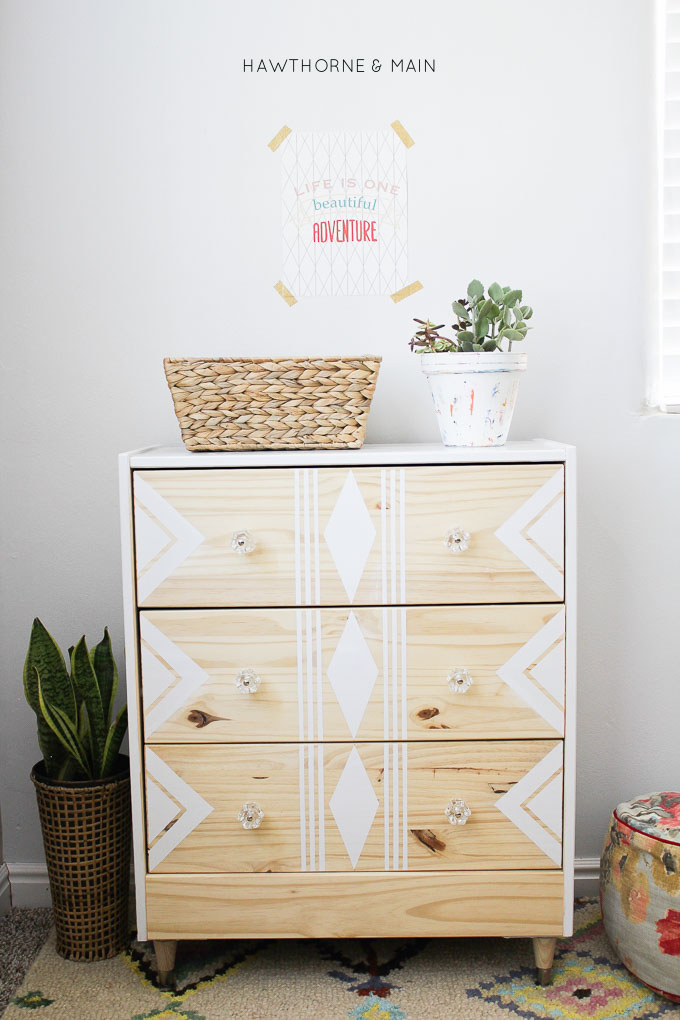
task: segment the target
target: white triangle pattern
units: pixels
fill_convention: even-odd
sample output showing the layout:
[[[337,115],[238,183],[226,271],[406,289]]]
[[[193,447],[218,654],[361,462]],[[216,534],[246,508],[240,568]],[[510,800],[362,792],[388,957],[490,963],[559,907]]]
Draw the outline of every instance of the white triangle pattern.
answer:
[[[556,777],[525,805],[535,815],[560,839],[562,835],[562,775]]]
[[[138,570],[143,570],[171,541],[170,537],[137,505],[135,512],[135,529],[137,564]]]
[[[378,674],[378,669],[358,623],[355,615],[352,611],[348,617],[344,628],[327,670],[329,680],[344,716],[352,737],[356,737],[373,690]]]
[[[564,555],[553,555],[564,543],[564,516],[562,500],[558,500],[555,507],[550,507],[554,499],[563,493],[563,473],[561,468],[539,489],[506,521],[495,531],[495,536],[522,562],[528,567],[559,597],[563,598],[564,586],[563,572],[551,561],[560,562]],[[546,519],[540,527],[537,518],[549,506],[550,511],[544,515]],[[531,523],[531,543],[522,533]],[[549,555],[541,552],[539,546]]]
[[[149,596],[204,540],[204,535],[189,522],[144,479],[135,474],[134,483],[135,511],[135,542],[137,561],[137,571],[138,603],[142,605]],[[173,538],[168,546],[168,538],[156,524],[151,528],[153,522],[150,518],[155,518]],[[159,546],[159,532],[165,540],[165,546]],[[165,551],[157,558],[158,552],[166,546]]]
[[[153,871],[214,809],[167,765],[151,748],[147,747],[145,751],[145,760],[147,775],[154,778],[157,783],[149,783],[147,777],[147,815],[155,820],[155,825],[167,812],[167,807],[163,804],[151,805],[154,799],[158,800],[158,792],[166,791],[185,809],[173,825],[148,849],[148,861],[149,871]],[[163,793],[165,800],[170,799]],[[153,839],[150,830],[149,837]]]
[[[504,664],[497,671],[498,676],[527,704],[535,711],[561,736],[564,731],[564,711],[547,696],[546,691],[563,706],[564,700],[565,668],[565,609],[561,609]],[[541,658],[548,649],[552,649],[548,655]],[[529,676],[526,672],[535,663]]]
[[[366,562],[376,536],[376,530],[367,508],[353,472],[349,471],[324,532],[324,537],[347,594],[349,601],[353,602]]]
[[[555,816],[562,813],[562,782],[563,752],[561,743],[556,746],[506,793],[494,805],[551,860],[559,866],[561,862],[561,840],[549,832],[525,809],[524,804],[536,791],[541,790],[541,796],[534,796],[531,810],[548,828],[555,832]],[[540,789],[547,783],[545,790]]]
[[[177,806],[167,795],[148,775],[146,781],[147,805],[147,830],[149,842],[153,842],[171,821],[176,817],[180,810]]]
[[[147,738],[182,707],[209,678],[207,673],[149,620],[148,615],[140,614],[142,692],[145,709],[145,734]],[[175,678],[153,652],[165,661],[179,677],[179,681],[172,686]],[[169,691],[161,701],[157,700],[164,690]]]
[[[528,537],[547,553],[550,558],[562,569],[564,568],[563,513],[563,503],[557,499],[535,522],[526,533]]]

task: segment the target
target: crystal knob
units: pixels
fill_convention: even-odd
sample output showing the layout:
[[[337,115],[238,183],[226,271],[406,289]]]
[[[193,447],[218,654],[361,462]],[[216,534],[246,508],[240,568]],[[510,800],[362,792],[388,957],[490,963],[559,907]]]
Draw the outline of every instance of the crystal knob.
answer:
[[[264,812],[256,802],[245,802],[242,806],[240,811],[237,817],[243,828],[247,830],[259,828],[264,817]]]
[[[450,824],[455,825],[464,825],[471,816],[471,809],[463,799],[458,798],[450,800],[445,810],[445,814]]]
[[[238,691],[248,693],[255,693],[261,685],[261,679],[250,667],[239,671],[235,680],[235,685]]]
[[[452,553],[463,553],[469,548],[470,533],[459,527],[455,527],[446,533],[445,544]]]
[[[255,542],[250,533],[246,530],[233,532],[231,543],[232,549],[239,554],[247,554],[253,552],[255,548]]]
[[[464,693],[469,689],[473,682],[473,680],[468,670],[464,668],[457,667],[448,675],[447,680],[449,690],[454,693]]]

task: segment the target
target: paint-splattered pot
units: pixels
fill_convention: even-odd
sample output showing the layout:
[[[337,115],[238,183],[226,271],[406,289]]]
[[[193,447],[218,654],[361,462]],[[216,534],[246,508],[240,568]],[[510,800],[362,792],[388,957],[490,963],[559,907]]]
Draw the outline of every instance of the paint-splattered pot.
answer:
[[[443,443],[448,446],[500,446],[506,442],[521,376],[526,367],[526,354],[477,352],[467,353],[421,354],[421,367],[429,382]]]

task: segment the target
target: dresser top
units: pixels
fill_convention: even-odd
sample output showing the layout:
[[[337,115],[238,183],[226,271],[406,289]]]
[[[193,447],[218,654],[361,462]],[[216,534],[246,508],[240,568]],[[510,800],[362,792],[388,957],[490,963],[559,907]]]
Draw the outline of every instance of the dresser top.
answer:
[[[180,445],[147,447],[122,455],[132,468],[178,468],[328,466],[427,464],[507,463],[518,462],[563,462],[573,448],[568,445],[541,439],[527,441],[510,442],[501,447],[446,447],[439,443],[381,444],[365,444],[361,449],[331,450],[317,450],[190,452]]]

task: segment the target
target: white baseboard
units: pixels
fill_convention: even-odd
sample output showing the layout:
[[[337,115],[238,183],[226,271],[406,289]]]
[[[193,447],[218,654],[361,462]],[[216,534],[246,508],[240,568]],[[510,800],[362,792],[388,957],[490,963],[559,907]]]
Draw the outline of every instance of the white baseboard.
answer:
[[[46,864],[20,863],[9,863],[7,866],[9,870],[9,883],[11,891],[11,902],[13,907],[25,908],[46,907],[52,906]]]
[[[0,866],[0,916],[2,916],[5,899],[9,901],[9,890],[11,887],[11,904],[15,907],[50,907],[51,901],[46,866],[42,864],[10,864]],[[599,858],[577,858],[575,862],[575,895],[581,897],[594,897],[598,896],[599,874]],[[7,869],[9,869],[9,884],[7,880]],[[7,896],[2,892],[7,887]],[[3,886],[3,866],[5,870]]]
[[[10,889],[9,874],[7,865],[4,862],[0,864],[0,918],[6,915],[11,910],[11,894]]]

